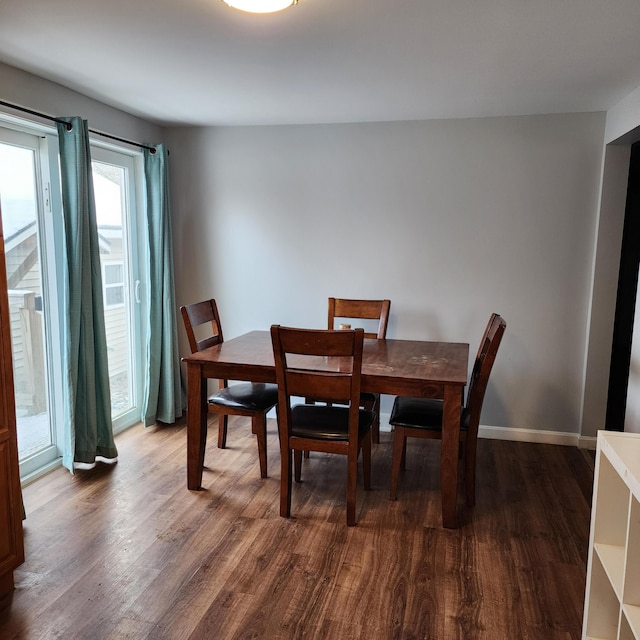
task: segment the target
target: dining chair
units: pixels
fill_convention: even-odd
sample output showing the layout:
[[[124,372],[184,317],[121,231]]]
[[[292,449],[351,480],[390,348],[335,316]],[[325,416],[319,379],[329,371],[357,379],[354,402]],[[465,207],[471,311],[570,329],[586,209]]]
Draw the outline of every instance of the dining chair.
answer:
[[[364,329],[344,331],[301,329],[272,325],[271,332],[278,389],[278,424],[281,454],[280,516],[289,517],[291,510],[292,476],[292,453],[295,481],[300,483],[303,451],[314,451],[347,455],[347,526],[356,525],[356,493],[358,456],[361,450],[365,490],[370,489],[371,459],[371,428],[374,418],[373,411],[359,408]],[[292,404],[291,397],[322,397],[332,404]]]
[[[461,412],[460,439],[467,504],[472,507],[475,503],[475,479],[477,439],[480,416],[485,393],[492,368],[507,324],[500,315],[494,313],[490,318],[481,341],[471,374],[466,403]],[[442,439],[442,427],[443,401],[438,399],[416,398],[399,396],[395,399],[389,422],[394,430],[390,499],[395,500],[397,496],[397,487],[400,470],[405,468],[406,458],[406,440],[410,437]]]
[[[370,339],[385,339],[390,311],[390,300],[372,300],[346,299],[331,297],[328,300],[328,329],[332,330],[336,329],[336,322],[338,322],[338,327],[343,324],[348,324],[342,321],[366,320],[377,321],[377,331],[364,332],[364,337]],[[380,399],[380,394],[365,392],[360,395],[360,406],[364,408],[375,412],[375,418],[372,430],[372,442],[379,443],[380,438],[380,421],[379,417]],[[307,402],[313,402],[313,399],[307,399]]]
[[[244,382],[229,386],[227,380],[219,380],[219,390],[208,398],[208,411],[219,415],[218,439],[218,447],[224,449],[226,445],[228,420],[229,415],[251,417],[252,431],[257,437],[261,478],[267,477],[267,440],[266,436],[267,414],[273,407],[277,407],[278,397],[276,384],[254,383]],[[215,299],[211,299],[182,306],[181,310],[187,335],[192,353],[223,343],[223,332]]]

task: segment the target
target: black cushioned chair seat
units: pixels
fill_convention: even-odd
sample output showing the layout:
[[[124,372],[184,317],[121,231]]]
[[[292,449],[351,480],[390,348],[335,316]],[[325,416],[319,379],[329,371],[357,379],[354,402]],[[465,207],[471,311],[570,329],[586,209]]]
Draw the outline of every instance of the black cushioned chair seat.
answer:
[[[238,383],[220,390],[216,393],[209,397],[208,402],[216,405],[228,407],[249,409],[255,411],[265,411],[276,405],[278,401],[278,390],[276,384],[264,383]]]
[[[349,411],[348,407],[316,405],[297,405],[291,408],[291,436],[307,438],[348,441],[348,421]],[[376,414],[371,411],[359,409],[359,435],[364,435],[370,429]]]
[[[402,397],[396,397],[389,421],[390,425],[397,425],[409,427],[422,428],[428,430],[442,430],[443,401],[438,399],[433,399]],[[469,413],[466,408],[463,408],[461,418],[461,429],[466,430],[469,425]]]

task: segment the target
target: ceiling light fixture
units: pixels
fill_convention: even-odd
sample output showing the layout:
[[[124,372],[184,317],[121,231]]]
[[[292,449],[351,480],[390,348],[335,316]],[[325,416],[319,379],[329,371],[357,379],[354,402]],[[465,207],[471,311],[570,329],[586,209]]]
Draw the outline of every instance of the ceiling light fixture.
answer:
[[[222,0],[229,6],[246,12],[255,13],[271,13],[276,12],[297,4],[299,0]]]

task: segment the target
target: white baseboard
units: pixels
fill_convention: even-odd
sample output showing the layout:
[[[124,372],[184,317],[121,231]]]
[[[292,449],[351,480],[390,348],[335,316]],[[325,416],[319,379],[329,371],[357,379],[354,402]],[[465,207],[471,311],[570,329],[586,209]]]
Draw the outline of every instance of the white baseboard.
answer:
[[[578,447],[584,449],[595,450],[597,445],[597,437],[580,436],[579,438]]]
[[[596,437],[584,437],[579,434],[546,430],[539,430],[481,425],[479,429],[479,437],[484,438],[536,443],[553,444],[567,446],[574,446],[587,449],[596,449]],[[389,424],[389,420],[390,414],[381,414],[381,431],[391,432],[392,428]]]
[[[484,438],[536,443],[550,444],[568,446],[575,446],[580,448],[595,449],[596,438],[581,437],[580,434],[545,430],[539,430],[516,428],[484,426],[482,424],[479,429],[479,437]]]

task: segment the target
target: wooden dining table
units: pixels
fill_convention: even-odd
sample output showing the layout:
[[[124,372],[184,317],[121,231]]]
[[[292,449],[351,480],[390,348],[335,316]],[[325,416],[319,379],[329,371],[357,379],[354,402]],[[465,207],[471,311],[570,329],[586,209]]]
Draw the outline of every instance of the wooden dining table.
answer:
[[[467,381],[469,347],[468,343],[458,343],[387,339],[365,339],[363,356],[361,386],[363,392],[444,399],[440,473],[441,479],[442,520],[444,528],[457,527],[458,466],[460,422],[464,388]],[[277,382],[270,331],[252,331],[183,358],[187,372],[187,483],[190,490],[201,489],[207,430],[207,382],[208,378],[258,382]]]

